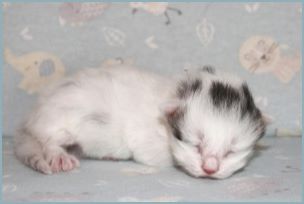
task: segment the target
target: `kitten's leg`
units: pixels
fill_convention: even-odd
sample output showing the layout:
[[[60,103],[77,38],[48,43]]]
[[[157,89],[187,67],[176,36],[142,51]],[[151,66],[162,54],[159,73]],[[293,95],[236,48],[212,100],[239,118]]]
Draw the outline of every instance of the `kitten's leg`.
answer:
[[[169,142],[168,144],[168,139],[165,135],[165,131],[159,128],[158,123],[155,127],[151,122],[149,128],[140,130],[137,131],[137,135],[141,137],[137,139],[136,143],[132,143],[131,145],[133,156],[133,158],[136,162],[151,166],[156,166],[160,167],[165,166],[172,166],[172,155],[170,151]]]
[[[127,160],[131,158],[131,152],[127,144],[124,140],[120,131],[117,131],[117,126],[112,124],[110,120],[100,120],[105,116],[94,114],[94,117],[91,115],[81,122],[81,128],[77,130],[77,134],[79,135],[76,142],[80,144],[83,156],[90,158],[105,160]]]
[[[36,170],[45,174],[52,174],[51,168],[47,162],[44,158],[43,154],[42,147],[39,141],[33,137],[24,129],[19,132],[19,134],[15,136],[14,147],[16,157],[22,162],[26,165],[31,167]]]
[[[69,145],[69,143],[65,143],[62,141],[69,141],[69,140],[64,140],[56,141],[56,137],[50,137],[47,142],[42,142],[41,137],[35,137],[27,128],[23,128],[20,132],[15,138],[15,151],[17,158],[27,165],[38,171],[46,174],[50,174],[62,171],[68,171],[73,169],[79,166],[79,162],[77,158],[66,151],[63,147],[65,145]],[[69,139],[70,135],[65,135],[66,138]],[[63,134],[61,138],[65,138]]]

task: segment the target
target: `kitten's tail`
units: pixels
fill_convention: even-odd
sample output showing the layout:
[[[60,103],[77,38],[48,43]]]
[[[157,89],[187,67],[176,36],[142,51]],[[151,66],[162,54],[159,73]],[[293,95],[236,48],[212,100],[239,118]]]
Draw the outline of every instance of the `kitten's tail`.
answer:
[[[22,128],[21,131],[20,129],[14,139],[14,148],[16,157],[22,162],[26,165],[32,167],[32,168],[45,174],[52,174],[52,172],[50,166],[47,162],[44,157],[42,146],[38,140],[34,137],[32,136],[30,132],[25,129],[27,128]]]

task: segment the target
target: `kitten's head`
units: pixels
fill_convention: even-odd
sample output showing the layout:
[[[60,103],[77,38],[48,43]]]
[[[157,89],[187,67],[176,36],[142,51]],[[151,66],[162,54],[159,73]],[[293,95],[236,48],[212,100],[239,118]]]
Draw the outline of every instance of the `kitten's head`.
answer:
[[[174,159],[177,165],[193,176],[198,177],[224,178],[228,177],[245,166],[253,152],[257,140],[262,137],[265,131],[265,124],[260,111],[255,105],[251,94],[246,84],[238,78],[225,74],[215,73],[215,69],[208,67],[203,68],[192,73],[188,73],[186,77],[178,82],[174,99],[163,105],[162,109],[165,113],[172,135],[170,143]]]

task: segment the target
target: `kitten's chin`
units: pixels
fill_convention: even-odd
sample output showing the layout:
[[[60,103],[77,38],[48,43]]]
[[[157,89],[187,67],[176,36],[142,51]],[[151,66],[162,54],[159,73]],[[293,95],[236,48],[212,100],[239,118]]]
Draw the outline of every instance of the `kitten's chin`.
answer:
[[[221,180],[222,179],[226,179],[232,176],[235,173],[223,174],[219,174],[217,173],[210,175],[203,172],[199,173],[201,174],[194,174],[188,173],[192,176],[197,178],[208,179],[217,179]]]
[[[225,179],[231,177],[234,173],[235,172],[229,173],[225,173],[227,174],[222,173],[218,172],[220,173],[215,173],[211,175],[206,174],[203,170],[201,171],[189,169],[184,168],[186,167],[181,167],[180,165],[180,169],[182,170],[190,176],[192,177],[206,179]]]
[[[231,174],[220,174],[208,175],[209,178],[213,179],[217,179],[221,180],[222,179],[226,179],[232,176],[234,173],[229,173]]]
[[[230,178],[234,173],[226,174],[217,174],[209,175],[202,172],[200,173],[195,173],[187,171],[186,173],[187,173],[191,176],[196,178],[209,179],[213,179],[218,180]]]
[[[236,164],[233,169],[226,169],[224,168],[212,175],[211,176],[212,178],[217,179],[225,179],[229,178],[234,175],[241,171],[245,168],[246,164],[246,162],[241,162],[237,164]]]
[[[180,165],[176,167],[178,167],[178,169],[179,169],[187,174],[192,177],[199,178],[204,176],[202,171],[190,169],[189,168],[185,168],[185,167]]]

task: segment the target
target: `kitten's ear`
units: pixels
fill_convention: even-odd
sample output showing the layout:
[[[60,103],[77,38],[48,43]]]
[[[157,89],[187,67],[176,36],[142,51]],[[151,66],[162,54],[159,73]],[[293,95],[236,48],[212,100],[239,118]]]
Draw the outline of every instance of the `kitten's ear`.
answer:
[[[264,113],[262,113],[262,120],[264,123],[264,124],[268,126],[269,125],[273,123],[273,118],[270,116]]]
[[[181,102],[179,100],[173,99],[174,100],[170,100],[165,102],[161,104],[160,104],[159,108],[164,115],[168,118],[170,118],[174,116],[181,108]]]

